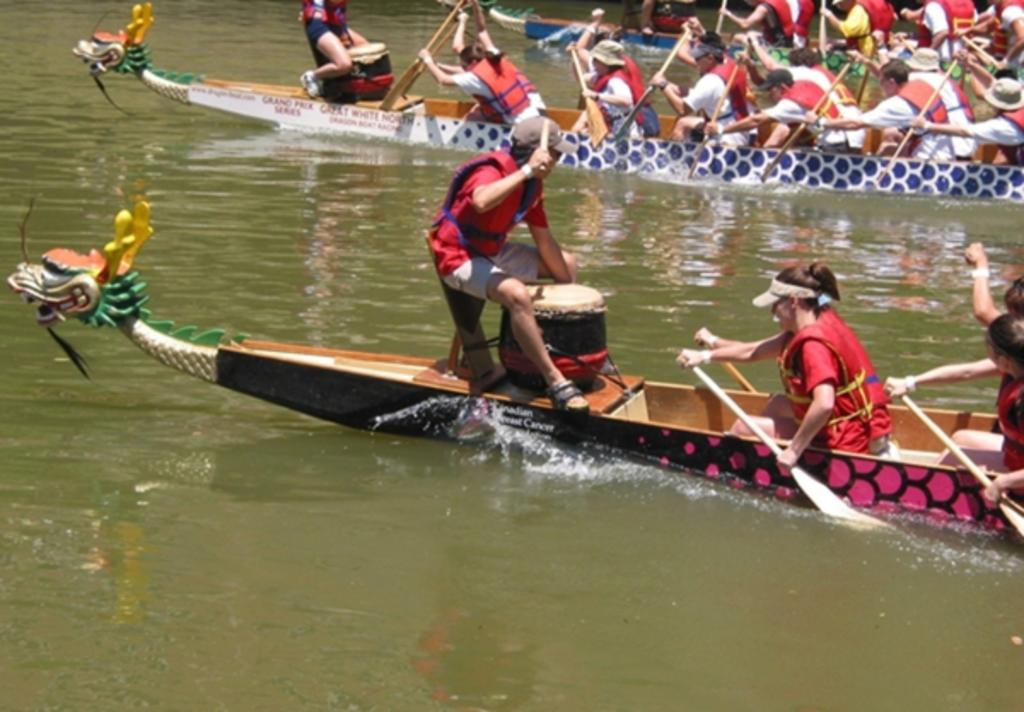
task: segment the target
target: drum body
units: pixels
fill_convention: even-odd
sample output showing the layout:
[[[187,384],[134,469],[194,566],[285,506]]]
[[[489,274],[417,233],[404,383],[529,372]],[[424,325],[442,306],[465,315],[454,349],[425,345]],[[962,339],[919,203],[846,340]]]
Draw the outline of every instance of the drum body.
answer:
[[[325,100],[337,103],[353,103],[357,101],[383,99],[394,80],[388,50],[385,44],[376,42],[347,48],[354,63],[353,71],[348,75],[342,77],[330,78],[323,81],[323,96]],[[312,47],[314,57],[318,67],[331,61],[317,49]]]
[[[574,284],[528,285],[536,318],[553,361],[562,373],[585,390],[591,387],[596,376],[603,372],[608,357],[605,320],[606,307],[602,295],[594,289]],[[509,312],[503,309],[499,342],[499,358],[513,383],[526,389],[542,391],[546,385],[537,367],[524,353],[512,333]]]

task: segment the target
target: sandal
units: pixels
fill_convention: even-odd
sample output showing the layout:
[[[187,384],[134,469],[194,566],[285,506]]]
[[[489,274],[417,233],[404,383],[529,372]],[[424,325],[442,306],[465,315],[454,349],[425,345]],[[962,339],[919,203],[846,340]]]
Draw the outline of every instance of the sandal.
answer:
[[[556,410],[572,413],[584,413],[589,412],[589,404],[583,396],[581,391],[573,381],[569,380],[565,380],[547,389],[547,393],[551,400]]]

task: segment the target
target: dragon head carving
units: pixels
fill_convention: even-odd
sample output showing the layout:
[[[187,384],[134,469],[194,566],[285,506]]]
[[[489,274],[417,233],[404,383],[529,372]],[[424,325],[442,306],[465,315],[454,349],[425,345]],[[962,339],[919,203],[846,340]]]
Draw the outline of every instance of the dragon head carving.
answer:
[[[71,50],[89,66],[91,74],[95,77],[108,71],[114,71],[120,73],[135,73],[150,66],[150,56],[143,41],[146,33],[154,21],[151,2],[133,6],[131,21],[119,33],[97,32],[88,40],[82,40]]]
[[[7,279],[9,287],[27,303],[37,305],[37,322],[44,327],[73,316],[92,326],[120,326],[128,317],[139,317],[149,297],[144,294],[146,285],[131,268],[138,251],[154,232],[149,223],[150,208],[147,202],[136,201],[133,211],[121,210],[115,218],[114,239],[105,246],[103,254],[93,249],[87,256],[62,247],[44,253],[40,264],[29,263],[27,257]],[[25,234],[22,228],[23,250]]]

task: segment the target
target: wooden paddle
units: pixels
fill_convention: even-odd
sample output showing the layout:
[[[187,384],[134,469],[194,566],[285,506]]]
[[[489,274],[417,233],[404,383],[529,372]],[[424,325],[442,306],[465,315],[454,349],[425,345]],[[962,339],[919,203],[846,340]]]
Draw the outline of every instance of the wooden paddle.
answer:
[[[723,91],[716,104],[712,115],[705,126],[715,123],[719,117],[740,68],[739,62],[735,60],[733,69],[730,74]],[[711,136],[705,130],[705,135],[696,152],[687,178],[692,178],[696,171],[703,152],[710,140]]]
[[[896,161],[913,134],[913,130],[908,127],[905,135],[898,145],[893,155],[887,163],[881,174],[873,180],[875,186],[880,186],[885,178],[891,171],[894,166]],[[942,79],[936,86],[925,105],[917,115],[917,118],[924,116],[936,101],[943,87],[948,80],[957,65],[957,62],[951,62]]]
[[[989,66],[1001,67],[1003,65],[990,54],[980,45],[967,35],[963,35],[959,38]]]
[[[584,107],[587,117],[591,145],[595,147],[599,146],[609,134],[609,130],[603,114],[598,104],[594,99],[584,96]],[[588,90],[580,62],[577,49],[573,46],[570,52],[582,94]]]
[[[716,34],[721,34],[724,18],[724,13],[727,8],[727,0],[722,0],[721,5],[719,9],[715,30]]]
[[[906,394],[900,397],[903,402],[942,443],[984,488],[989,488],[991,480],[979,466],[914,402]],[[1024,537],[1024,508],[1018,503],[1010,499],[1004,494],[997,504],[1010,523],[1020,535]]]
[[[798,466],[794,466],[791,470],[794,480],[806,496],[824,513],[856,524],[873,527],[888,527],[885,523],[862,512],[855,510],[844,502],[839,496],[822,483]],[[729,410],[769,448],[777,458],[782,453],[782,449],[775,440],[768,436],[746,412],[712,379],[698,367],[692,367],[693,371],[709,390],[713,392]]]
[[[616,142],[627,137],[637,113],[641,110],[648,99],[655,89],[650,83],[644,93],[636,103],[633,108],[615,134],[613,138]],[[691,29],[688,25],[672,49],[669,55],[655,74],[664,74],[682,47],[689,39],[691,35]]]
[[[424,68],[423,60],[418,57],[413,63],[391,87],[379,105],[380,110],[391,111],[400,98],[405,95],[422,72]],[[451,35],[455,28],[459,14],[468,0],[458,0],[450,14],[447,16],[426,46],[426,48],[432,55],[437,53]]]
[[[761,177],[761,183],[765,182],[780,162],[782,158],[806,129],[806,124],[802,123],[792,131],[771,162],[766,168]],[[852,63],[846,63],[828,89],[816,103],[812,111],[817,116],[830,100],[831,94],[840,83],[852,66]]]

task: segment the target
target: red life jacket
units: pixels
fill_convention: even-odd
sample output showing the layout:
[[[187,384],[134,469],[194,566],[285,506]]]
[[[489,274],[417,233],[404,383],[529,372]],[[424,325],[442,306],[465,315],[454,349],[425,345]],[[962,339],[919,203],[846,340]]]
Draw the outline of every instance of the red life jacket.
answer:
[[[749,116],[749,106],[754,100],[748,86],[748,78],[746,70],[741,65],[738,69],[729,91],[729,102],[733,113],[723,113],[719,119],[735,117],[735,121]],[[735,66],[735,62],[728,56],[708,72],[720,77],[727,86]]]
[[[807,111],[813,111],[818,110],[819,114],[834,119],[839,117],[838,109],[831,100],[827,100],[819,107],[819,102],[825,95],[825,91],[817,83],[807,80],[798,80],[783,92],[783,98],[794,102]]]
[[[803,38],[808,38],[810,26],[816,9],[814,0],[800,0],[799,3],[800,10],[799,15],[794,22],[794,34]]]
[[[949,41],[952,41],[952,33],[957,30],[965,30],[974,25],[975,9],[973,0],[928,0],[925,5],[933,2],[939,4],[944,12],[949,30]],[[931,47],[933,38],[929,29],[925,26],[922,14],[922,21],[918,23],[918,41],[920,47]]]
[[[898,96],[908,103],[918,115],[925,109],[925,105],[932,96],[935,88],[927,82],[919,79],[914,79],[907,82],[899,89]],[[933,123],[949,123],[947,110],[941,99],[941,95],[937,95],[925,113],[926,120]]]
[[[497,221],[497,211],[491,210],[484,213],[477,212],[470,201],[464,201],[457,214],[455,204],[467,180],[474,171],[484,165],[491,165],[497,168],[504,178],[520,169],[510,153],[504,151],[494,151],[474,158],[460,166],[455,173],[444,202],[432,227],[435,231],[446,222],[454,227],[460,244],[472,253],[485,256],[492,256],[498,253],[506,240],[508,232],[519,223],[540,197],[540,182],[537,178],[526,181],[523,187],[518,208],[507,223]],[[514,196],[514,191],[506,200]]]
[[[491,92],[492,96],[474,95],[485,119],[489,122],[510,124],[514,122],[514,118],[530,105],[529,94],[536,93],[536,88],[518,69],[513,63],[504,56],[494,59],[481,59],[468,70],[483,82]]]
[[[773,26],[769,23],[765,23],[764,34],[768,44],[782,44],[791,45],[795,26],[794,19],[786,0],[759,0],[759,4],[763,3],[769,6],[778,22],[778,27]]]
[[[347,0],[303,0],[302,18],[305,23],[317,18],[329,25],[343,28],[347,26],[346,12],[347,8]]]
[[[1005,158],[1009,165],[1024,165],[1024,143],[1015,145],[1002,145],[998,146],[998,150]],[[1007,120],[1014,124],[1021,132],[1024,132],[1024,108],[1011,111],[1004,111],[999,113],[999,117]]]
[[[997,414],[1000,427],[1004,438],[1002,451],[1005,465],[1010,471],[1018,470],[1024,468],[1024,423],[1018,421],[1015,406],[1024,389],[1024,379],[1016,379],[1006,376],[1001,384],[997,399]]]
[[[802,422],[813,399],[813,393],[806,389],[800,355],[804,344],[813,340],[825,345],[834,355],[838,364],[840,381],[835,388],[835,401],[831,418],[815,438],[815,442],[828,448],[867,453],[872,438],[875,404],[869,391],[869,381],[878,382],[872,366],[854,333],[839,318],[820,318],[812,325],[804,328],[794,334],[781,353],[778,361],[783,385],[797,422]]]
[[[819,316],[819,321],[830,321],[832,326],[840,336],[841,340],[856,353],[858,362],[865,366],[867,373],[865,381],[867,391],[872,404],[872,409],[870,425],[870,436],[872,440],[876,438],[891,434],[892,430],[891,416],[888,408],[891,400],[884,390],[884,384],[878,376],[871,360],[856,334],[834,309],[828,308],[823,310]]]

